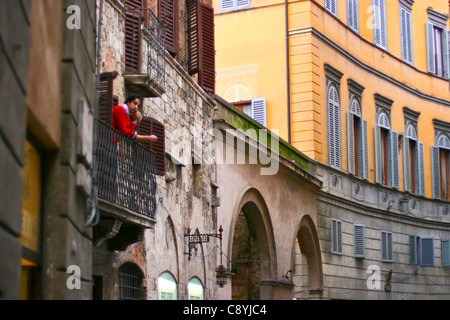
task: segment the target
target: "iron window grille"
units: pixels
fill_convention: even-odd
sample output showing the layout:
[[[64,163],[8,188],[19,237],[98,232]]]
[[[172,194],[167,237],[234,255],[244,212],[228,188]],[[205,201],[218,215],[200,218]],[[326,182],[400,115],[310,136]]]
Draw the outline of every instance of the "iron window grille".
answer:
[[[143,280],[143,274],[139,267],[132,263],[126,263],[120,267],[118,271],[119,295],[119,300],[142,300],[144,297],[144,292],[142,284]]]

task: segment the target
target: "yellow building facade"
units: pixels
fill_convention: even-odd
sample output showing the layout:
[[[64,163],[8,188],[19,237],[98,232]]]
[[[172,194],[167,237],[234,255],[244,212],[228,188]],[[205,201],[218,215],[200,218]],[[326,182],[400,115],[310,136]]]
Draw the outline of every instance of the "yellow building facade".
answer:
[[[390,130],[398,133],[399,144],[398,175],[399,190],[405,190],[405,162],[403,148],[409,109],[412,116],[417,141],[425,144],[423,149],[425,188],[426,197],[433,198],[431,157],[432,147],[436,145],[434,118],[450,123],[450,100],[448,74],[448,19],[449,3],[445,0],[413,1],[409,0],[301,1],[262,1],[258,0],[235,2],[223,0],[215,2],[217,94],[241,107],[256,99],[265,98],[265,125],[270,129],[278,129],[282,138],[313,159],[326,165],[332,165],[345,172],[353,172],[349,159],[348,119],[352,94],[351,87],[360,89],[356,95],[359,107],[359,117],[367,121],[367,132],[368,180],[377,183],[376,136],[374,129],[378,120],[376,96],[389,105],[387,109]],[[330,117],[327,108],[329,101],[327,79],[337,85],[339,121],[339,145],[333,148],[329,128]],[[430,71],[427,25],[434,24],[442,37],[433,44],[441,42],[436,55],[440,55],[440,73]],[[328,78],[326,65],[330,72],[339,78]],[[330,156],[337,156],[337,162],[335,166]]]

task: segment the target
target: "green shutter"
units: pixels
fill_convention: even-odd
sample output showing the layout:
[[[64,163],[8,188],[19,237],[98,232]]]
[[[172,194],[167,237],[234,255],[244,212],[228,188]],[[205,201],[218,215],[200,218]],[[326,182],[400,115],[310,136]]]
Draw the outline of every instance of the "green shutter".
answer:
[[[419,182],[418,180],[419,188],[419,195],[424,196],[425,196],[425,172],[424,153],[424,145],[422,142],[418,142],[418,162],[419,160],[418,168],[419,172],[418,176]]]
[[[381,184],[383,180],[382,175],[382,170],[381,151],[381,147],[382,149],[381,142],[381,128],[379,124],[376,124],[374,128],[375,130],[374,136],[375,142],[375,165],[376,183],[380,183]]]
[[[348,111],[347,112],[347,127],[348,149],[348,169],[349,173],[355,175],[357,170],[357,168],[355,168],[355,149],[354,128],[354,116],[352,112]]]
[[[365,229],[364,225],[355,224],[354,227],[354,253],[355,257],[360,258],[364,258],[365,256]]]
[[[432,146],[432,150],[431,154],[432,158],[432,176],[433,194],[433,198],[436,199],[441,199],[441,186],[440,165],[440,151],[439,147],[435,146]]]
[[[411,163],[411,154],[409,146],[409,139],[408,137],[404,137],[403,142],[404,163],[404,177],[405,191],[409,192],[413,192],[412,187]]]
[[[394,188],[398,189],[400,186],[399,165],[399,152],[398,137],[398,133],[394,131],[391,131],[391,186]]]
[[[421,265],[424,266],[434,266],[434,239],[432,238],[422,238],[420,239],[421,247]]]
[[[369,157],[368,133],[368,121],[363,119],[363,128],[362,126],[363,132],[363,178],[367,180],[369,180],[370,176]]]
[[[417,253],[417,236],[413,235],[414,236],[410,236],[409,240],[410,246],[410,264],[416,264],[418,263],[417,258],[418,260]]]
[[[450,266],[450,240],[442,240],[441,245],[442,262],[442,266],[446,267],[449,266]]]

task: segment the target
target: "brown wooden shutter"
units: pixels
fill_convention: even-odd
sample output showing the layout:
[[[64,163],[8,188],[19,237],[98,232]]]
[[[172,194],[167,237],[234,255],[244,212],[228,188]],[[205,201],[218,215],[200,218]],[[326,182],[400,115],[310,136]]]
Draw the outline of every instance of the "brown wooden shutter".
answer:
[[[187,0],[188,22],[188,71],[191,76],[192,75],[199,72],[200,68],[200,27],[199,4],[199,0]]]
[[[178,0],[158,0],[158,17],[160,20],[165,22],[165,46],[166,50],[170,52],[174,57],[178,52],[179,23],[178,12]]]
[[[202,3],[198,0],[188,0],[188,44],[189,72],[191,75],[197,73],[199,74],[199,85],[206,91],[215,92],[215,57],[214,34],[214,9],[208,5]]]
[[[125,72],[128,74],[136,74],[140,73],[141,65],[141,25],[143,21],[143,10],[136,10],[128,9],[126,13],[125,20]],[[143,6],[142,0],[124,0],[124,5],[128,8],[142,8]]]
[[[153,143],[141,143],[146,147],[155,152],[156,162],[156,175],[165,175],[165,128],[163,124],[156,120],[152,118],[148,117],[143,117],[137,130],[140,135],[154,135],[158,137],[157,142]]]
[[[112,126],[112,108],[116,105],[117,97],[115,102],[113,92],[113,83],[114,79],[118,76],[118,72],[105,72],[100,75],[99,99],[98,118],[103,121]]]

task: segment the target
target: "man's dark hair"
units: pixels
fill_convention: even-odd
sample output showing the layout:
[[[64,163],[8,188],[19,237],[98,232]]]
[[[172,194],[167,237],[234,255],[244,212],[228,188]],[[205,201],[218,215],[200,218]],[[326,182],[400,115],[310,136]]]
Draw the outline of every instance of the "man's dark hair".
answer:
[[[143,103],[143,99],[141,95],[137,94],[133,94],[129,95],[126,99],[125,104],[126,104],[135,100],[135,99],[139,99],[142,105]]]

